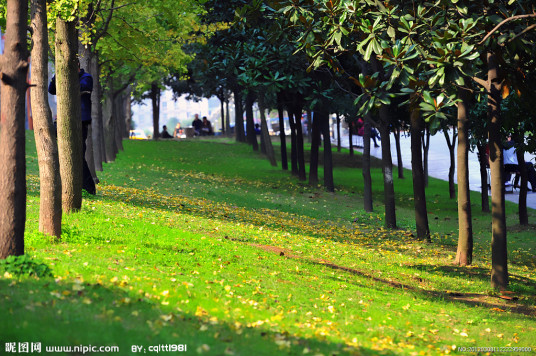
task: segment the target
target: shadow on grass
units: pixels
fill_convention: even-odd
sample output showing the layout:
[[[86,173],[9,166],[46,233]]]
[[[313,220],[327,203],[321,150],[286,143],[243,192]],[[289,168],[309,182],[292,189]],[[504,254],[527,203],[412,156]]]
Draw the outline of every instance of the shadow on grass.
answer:
[[[491,296],[486,294],[470,293],[455,293],[444,291],[428,290],[423,288],[419,288],[417,285],[427,282],[420,277],[415,279],[415,285],[373,276],[370,271],[364,271],[339,265],[325,260],[315,260],[298,256],[287,251],[273,246],[257,245],[251,245],[268,252],[278,254],[282,257],[299,260],[304,263],[314,266],[328,268],[333,270],[342,271],[354,275],[368,279],[386,287],[405,290],[413,293],[420,294],[433,300],[442,300],[461,303],[471,306],[480,306],[493,309],[497,311],[503,311],[508,308],[512,313],[530,316],[536,316],[536,309],[532,303],[526,304],[520,304],[515,297],[505,296]],[[529,279],[523,279],[522,282],[526,289],[524,293],[528,295],[534,295],[534,290],[535,282]],[[450,266],[442,266],[453,275],[457,273],[466,272],[467,270],[460,267]],[[422,271],[426,268],[431,270],[436,271],[432,266],[420,265],[408,266]],[[488,274],[488,271],[480,268],[474,270],[474,274],[482,279],[484,271]]]
[[[0,315],[3,321],[0,326],[2,341],[0,348],[4,348],[4,343],[22,342],[41,343],[41,351],[47,353],[46,347],[90,345],[99,346],[118,346],[120,355],[133,354],[132,345],[143,346],[146,350],[153,345],[170,345],[187,344],[187,354],[202,353],[208,355],[236,354],[241,355],[281,355],[285,354],[300,355],[307,349],[314,354],[321,352],[327,355],[333,354],[397,355],[388,351],[380,352],[364,348],[350,348],[343,344],[295,336],[283,330],[279,333],[261,328],[244,326],[245,320],[240,318],[240,323],[215,320],[199,305],[195,314],[180,311],[170,305],[181,306],[180,300],[173,300],[171,294],[169,307],[162,307],[154,301],[116,287],[87,283],[56,282],[51,279],[26,279],[17,280],[0,280]],[[73,351],[64,353],[77,356],[83,353]],[[196,308],[192,302],[189,308]]]

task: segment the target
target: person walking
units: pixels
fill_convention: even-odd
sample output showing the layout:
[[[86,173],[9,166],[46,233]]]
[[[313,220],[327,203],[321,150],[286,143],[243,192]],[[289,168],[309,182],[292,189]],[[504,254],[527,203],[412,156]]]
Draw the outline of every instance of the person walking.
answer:
[[[83,152],[82,150],[83,158],[83,177],[82,188],[92,195],[96,195],[96,187],[87,162],[85,156],[87,146],[86,141],[88,136],[89,128],[91,124],[91,95],[93,88],[93,79],[91,75],[80,68],[80,62],[78,61],[79,79],[80,87],[81,109],[82,133]],[[48,92],[53,95],[56,95],[56,79],[54,75],[49,85]]]

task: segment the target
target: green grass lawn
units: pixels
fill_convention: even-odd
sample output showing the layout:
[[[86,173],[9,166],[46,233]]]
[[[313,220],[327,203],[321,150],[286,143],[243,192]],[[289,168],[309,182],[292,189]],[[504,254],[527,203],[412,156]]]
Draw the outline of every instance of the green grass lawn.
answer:
[[[475,240],[475,265],[465,268],[453,266],[457,237],[457,204],[448,198],[448,183],[431,178],[427,192],[432,244],[415,241],[411,179],[396,180],[398,231],[383,229],[382,180],[378,162],[373,165],[375,213],[363,212],[360,158],[336,153],[335,193],[326,193],[321,186],[311,187],[278,168],[273,168],[264,158],[232,140],[126,141],[116,161],[105,165],[96,197],[85,197],[82,211],[64,217],[62,239],[58,243],[38,232],[39,186],[35,148],[31,138],[28,145],[28,201],[25,243],[27,258],[0,264],[0,350],[4,351],[4,343],[41,342],[44,354],[46,346],[76,345],[119,346],[121,355],[134,354],[132,346],[142,346],[147,354],[156,354],[153,345],[186,345],[186,352],[167,352],[160,347],[161,354],[252,355],[424,355],[459,354],[458,347],[530,347],[536,351],[536,291],[535,226],[521,227],[517,224],[516,206],[508,203],[509,246],[511,293],[499,293],[489,287],[491,216],[480,212],[479,194],[472,194]],[[530,221],[536,217],[530,210]]]

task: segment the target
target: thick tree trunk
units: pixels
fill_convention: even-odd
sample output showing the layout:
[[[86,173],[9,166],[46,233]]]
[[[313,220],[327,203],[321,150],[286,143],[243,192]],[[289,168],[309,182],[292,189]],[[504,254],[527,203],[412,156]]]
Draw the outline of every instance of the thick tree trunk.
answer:
[[[425,189],[425,177],[423,169],[422,154],[421,150],[422,146],[421,142],[422,126],[422,121],[419,110],[415,108],[411,113],[411,141],[412,163],[413,188],[414,192],[414,200],[415,214],[417,233],[417,239],[429,242],[431,240],[427,213]]]
[[[67,22],[57,17],[56,22],[56,82],[58,106],[57,123],[59,157],[62,186],[62,207],[64,212],[68,213],[80,210],[82,203],[82,172],[83,168],[81,115],[80,90],[77,60],[78,37],[75,22]]]
[[[312,128],[311,139],[310,162],[309,184],[313,186],[318,185],[318,172],[319,158],[320,134],[320,121],[321,119],[319,114],[320,104],[315,110],[314,117],[310,117],[310,121]]]
[[[387,114],[388,107],[384,104],[380,109],[380,123],[379,127],[382,143],[381,147],[382,151],[382,168],[384,183],[384,194],[385,216],[385,223],[386,227],[394,229],[397,227],[396,220],[395,197],[392,159],[390,145],[390,135],[388,117],[388,112]]]
[[[487,169],[489,160],[487,155],[486,150],[484,145],[478,145],[477,148],[478,152],[479,162],[481,181],[481,206],[482,212],[490,212],[489,203],[489,196],[488,191],[489,187],[488,184],[488,180]]]
[[[244,130],[243,109],[242,98],[242,94],[240,88],[236,87],[233,92],[234,96],[235,112],[235,130],[236,140],[239,142],[246,142],[246,138]]]
[[[246,97],[245,110],[246,108],[246,121],[247,141],[252,147],[254,151],[259,151],[259,146],[257,141],[256,134],[254,126],[254,121],[253,106],[255,98],[253,93],[249,92]]]
[[[46,0],[32,0],[31,4],[32,21],[31,25],[33,30],[32,41],[33,45],[31,55],[32,59],[31,74],[32,82],[34,86],[31,90],[31,101],[33,105],[34,131],[39,166],[40,180],[40,201],[39,232],[60,238],[61,234],[62,204],[61,193],[61,182],[57,140],[48,101],[48,45],[47,12]]]
[[[498,73],[498,59],[495,53],[487,53],[488,69],[488,84],[490,87],[488,99],[489,121],[489,138],[491,182],[492,218],[492,260],[491,283],[494,288],[501,289],[506,289],[508,285],[507,242],[507,234],[505,214],[505,200],[503,164],[502,141],[501,133],[502,123],[500,115],[501,85]]]
[[[404,179],[404,174],[402,157],[401,150],[400,139],[400,135],[401,131],[400,128],[396,128],[393,133],[394,134],[396,150],[397,152],[397,162],[398,178],[400,179]]]
[[[367,212],[372,212],[373,210],[372,180],[371,175],[371,157],[370,153],[371,149],[370,141],[371,129],[371,115],[367,114],[364,121],[364,130],[365,134],[364,143],[363,157],[362,172],[363,179],[364,199],[364,210]]]
[[[469,150],[468,133],[468,122],[466,101],[467,93],[461,88],[458,97],[463,100],[458,103],[458,117],[457,115],[458,139],[457,157],[458,163],[457,177],[458,179],[458,206],[459,234],[456,258],[454,264],[464,266],[472,264],[473,243],[472,218],[469,183],[469,167],[468,154]]]
[[[449,195],[450,199],[456,199],[456,193],[455,188],[454,175],[456,170],[455,161],[455,145],[457,136],[456,132],[456,128],[452,127],[453,135],[451,140],[448,129],[444,129],[443,131],[447,144],[449,151],[450,164],[449,169],[448,177],[449,187]]]
[[[320,128],[322,133],[323,141],[323,149],[324,157],[323,155],[324,179],[324,183],[325,189],[329,192],[334,192],[335,190],[334,186],[333,169],[332,151],[330,133],[329,117],[329,113],[327,110],[327,104],[318,112],[319,118]]]
[[[28,1],[22,1],[8,0],[6,12],[7,17],[4,53],[0,58],[1,117],[0,124],[0,260],[12,255],[24,255],[24,234],[26,214],[26,176],[25,153],[25,94],[27,87],[26,81],[28,69],[28,52],[26,47],[28,12]]]
[[[340,136],[341,131],[340,129],[341,123],[341,119],[339,113],[336,114],[337,130],[337,151],[340,152],[342,147],[341,144],[341,134]]]
[[[283,105],[279,96],[278,94],[278,110],[279,122],[279,126],[280,134],[279,132],[281,147],[281,153],[282,169],[284,170],[288,170],[288,166],[287,149],[286,144],[285,125],[284,116]]]
[[[158,84],[154,83],[151,85],[151,89],[150,96],[152,105],[153,127],[153,140],[158,140],[160,136],[159,125],[160,103],[160,89]],[[113,106],[115,104],[115,100],[112,103]]]

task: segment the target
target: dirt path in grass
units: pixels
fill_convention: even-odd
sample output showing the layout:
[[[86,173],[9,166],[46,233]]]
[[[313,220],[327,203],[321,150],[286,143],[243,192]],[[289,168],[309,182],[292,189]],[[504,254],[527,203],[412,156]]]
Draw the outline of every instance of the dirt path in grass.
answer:
[[[485,294],[453,292],[442,292],[423,289],[391,279],[380,278],[363,271],[338,265],[332,262],[322,259],[306,258],[296,255],[290,250],[274,246],[258,244],[251,244],[249,245],[267,252],[273,253],[285,258],[300,260],[324,266],[336,270],[344,271],[352,274],[368,278],[376,282],[387,285],[394,288],[398,288],[426,295],[432,297],[455,302],[463,303],[470,306],[480,306],[485,307],[497,312],[508,312],[536,317],[536,308],[533,306],[517,303],[520,298],[511,292],[506,291],[501,293],[501,295],[493,296]],[[415,283],[424,284],[426,281],[419,277],[414,277]]]

